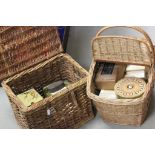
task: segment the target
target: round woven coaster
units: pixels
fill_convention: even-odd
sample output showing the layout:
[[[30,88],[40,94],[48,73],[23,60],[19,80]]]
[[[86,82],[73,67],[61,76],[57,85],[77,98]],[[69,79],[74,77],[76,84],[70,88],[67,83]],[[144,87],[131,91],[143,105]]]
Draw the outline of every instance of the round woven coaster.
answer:
[[[144,80],[137,78],[125,78],[121,80],[116,83],[114,88],[115,92],[120,98],[131,99],[140,97],[144,92],[146,87],[146,84]]]

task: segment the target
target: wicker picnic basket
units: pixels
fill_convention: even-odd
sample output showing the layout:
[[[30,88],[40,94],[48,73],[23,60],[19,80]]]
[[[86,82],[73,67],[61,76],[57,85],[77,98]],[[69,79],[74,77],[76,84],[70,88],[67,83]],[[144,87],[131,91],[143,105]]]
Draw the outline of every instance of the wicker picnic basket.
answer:
[[[127,27],[119,26],[119,28],[127,28],[135,30],[144,35],[142,38],[127,36],[113,36],[107,35],[105,36],[100,34],[107,30],[114,27],[104,27],[100,30],[92,41],[92,45],[93,59],[90,69],[90,74],[87,83],[87,93],[89,97],[93,100],[97,109],[103,120],[116,124],[125,125],[141,125],[144,121],[146,117],[153,89],[154,83],[154,48],[150,38],[145,31],[138,27]],[[146,87],[145,93],[141,97],[134,99],[116,99],[112,100],[99,97],[95,92],[96,88],[94,81],[94,77],[95,75],[97,62],[102,62],[110,62],[127,64],[144,65],[149,67],[148,77],[148,81]]]
[[[78,128],[94,117],[91,101],[86,94],[86,81],[88,74],[86,70],[84,69],[75,61],[68,55],[64,53],[62,48],[56,27],[0,27],[0,59],[1,65],[4,65],[0,69],[0,80],[6,79],[1,83],[6,92],[8,96],[10,101],[18,123],[23,128]],[[60,80],[67,80],[72,83],[66,88],[60,91],[54,95],[45,98],[39,102],[28,107],[24,106],[21,101],[17,97],[17,95],[26,91],[33,88],[43,96],[43,87],[48,85],[51,83]]]

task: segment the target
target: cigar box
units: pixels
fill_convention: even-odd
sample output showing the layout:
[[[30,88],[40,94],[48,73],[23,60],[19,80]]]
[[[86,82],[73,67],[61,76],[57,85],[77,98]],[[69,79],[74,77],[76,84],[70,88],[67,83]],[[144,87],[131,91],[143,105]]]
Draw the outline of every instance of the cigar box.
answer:
[[[27,91],[16,96],[22,101],[22,103],[27,107],[28,107],[35,103],[36,103],[40,101],[44,99],[43,98],[35,89],[31,89]]]
[[[133,65],[127,65],[126,69],[127,73],[128,71],[132,71],[143,70],[145,70],[145,66]]]
[[[99,94],[99,97],[107,99],[117,99],[117,96],[114,90],[104,90],[102,89]]]
[[[146,78],[146,75],[145,70],[139,70],[135,71],[130,71],[126,72],[125,77],[128,78],[132,77],[144,79]]]
[[[115,83],[119,80],[124,77],[126,66],[124,65],[115,64],[111,63],[101,63],[97,72],[95,79],[96,86],[98,89],[113,90],[114,88]]]
[[[135,65],[128,65],[126,68],[126,72],[125,77],[128,78],[132,77],[144,79],[147,79],[147,75],[149,70],[148,67]]]

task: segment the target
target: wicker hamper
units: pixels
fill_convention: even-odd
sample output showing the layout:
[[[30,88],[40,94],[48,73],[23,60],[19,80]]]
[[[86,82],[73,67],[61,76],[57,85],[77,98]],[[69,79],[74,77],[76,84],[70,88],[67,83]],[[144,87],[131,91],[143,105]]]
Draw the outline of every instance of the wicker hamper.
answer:
[[[92,108],[91,101],[86,94],[86,81],[88,74],[83,68],[68,55],[64,53],[61,45],[56,27],[0,27],[0,80],[6,79],[1,83],[6,92],[8,96],[10,101],[17,120],[20,126],[24,128],[77,128],[84,124],[89,120],[93,118],[94,116]],[[67,80],[72,83],[66,87],[68,88],[60,91],[54,95],[45,98],[41,101],[28,107],[24,106],[21,102],[16,95],[24,92],[32,88],[33,88],[43,96],[43,87],[51,83],[60,80]]]
[[[92,41],[92,45],[93,59],[90,69],[90,73],[89,77],[87,81],[87,93],[89,97],[93,100],[97,109],[103,120],[116,124],[125,125],[141,125],[144,121],[146,117],[153,89],[154,83],[154,50],[153,45],[149,37],[146,32],[144,32],[141,28],[137,27],[119,26],[119,28],[127,28],[132,29],[137,31],[143,35],[142,39],[137,37],[125,36],[113,36],[107,35],[105,36],[101,35],[101,33],[114,27],[104,27],[100,30]],[[95,92],[96,88],[95,89],[94,78],[95,73],[96,69],[97,63],[102,61],[105,62],[110,62],[127,64],[144,65],[149,67],[148,80],[145,93],[140,97],[136,99],[116,99],[112,100],[99,97]]]

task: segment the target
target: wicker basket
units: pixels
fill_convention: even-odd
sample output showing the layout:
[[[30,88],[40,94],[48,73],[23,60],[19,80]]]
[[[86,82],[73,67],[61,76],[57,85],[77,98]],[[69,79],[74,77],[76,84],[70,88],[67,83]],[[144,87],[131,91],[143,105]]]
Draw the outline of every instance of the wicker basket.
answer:
[[[86,94],[86,81],[88,74],[86,70],[85,70],[68,55],[63,53],[63,51],[58,35],[56,27],[0,27],[1,45],[1,57],[0,61],[4,63],[4,68],[1,69],[1,79],[8,77],[10,77],[3,81],[2,85],[6,92],[8,96],[10,101],[17,120],[20,126],[24,128],[77,128],[86,123],[86,122],[94,117],[91,101]],[[46,98],[39,102],[29,107],[24,106],[21,102],[17,97],[17,95],[30,89],[35,88],[43,97],[43,87],[51,83],[60,80],[67,80],[71,82],[69,86],[56,94]],[[48,114],[50,110],[50,115]]]
[[[102,32],[106,31],[106,30],[114,27],[104,27],[99,31],[95,37],[92,42],[93,60],[90,69],[90,74],[87,83],[87,93],[89,97],[93,100],[98,111],[101,116],[105,121],[110,122],[115,124],[128,125],[141,125],[144,121],[147,115],[148,108],[150,102],[154,84],[154,49],[151,40],[147,34],[141,28],[137,27],[124,27],[127,28],[134,29],[142,34],[146,38],[138,39],[136,37],[114,36],[100,36]],[[135,99],[118,99],[110,100],[97,96],[95,93],[96,88],[94,82],[94,77],[96,70],[97,62],[101,61],[128,64],[145,65],[149,67],[148,80],[147,87],[146,85],[146,90],[142,97]]]

